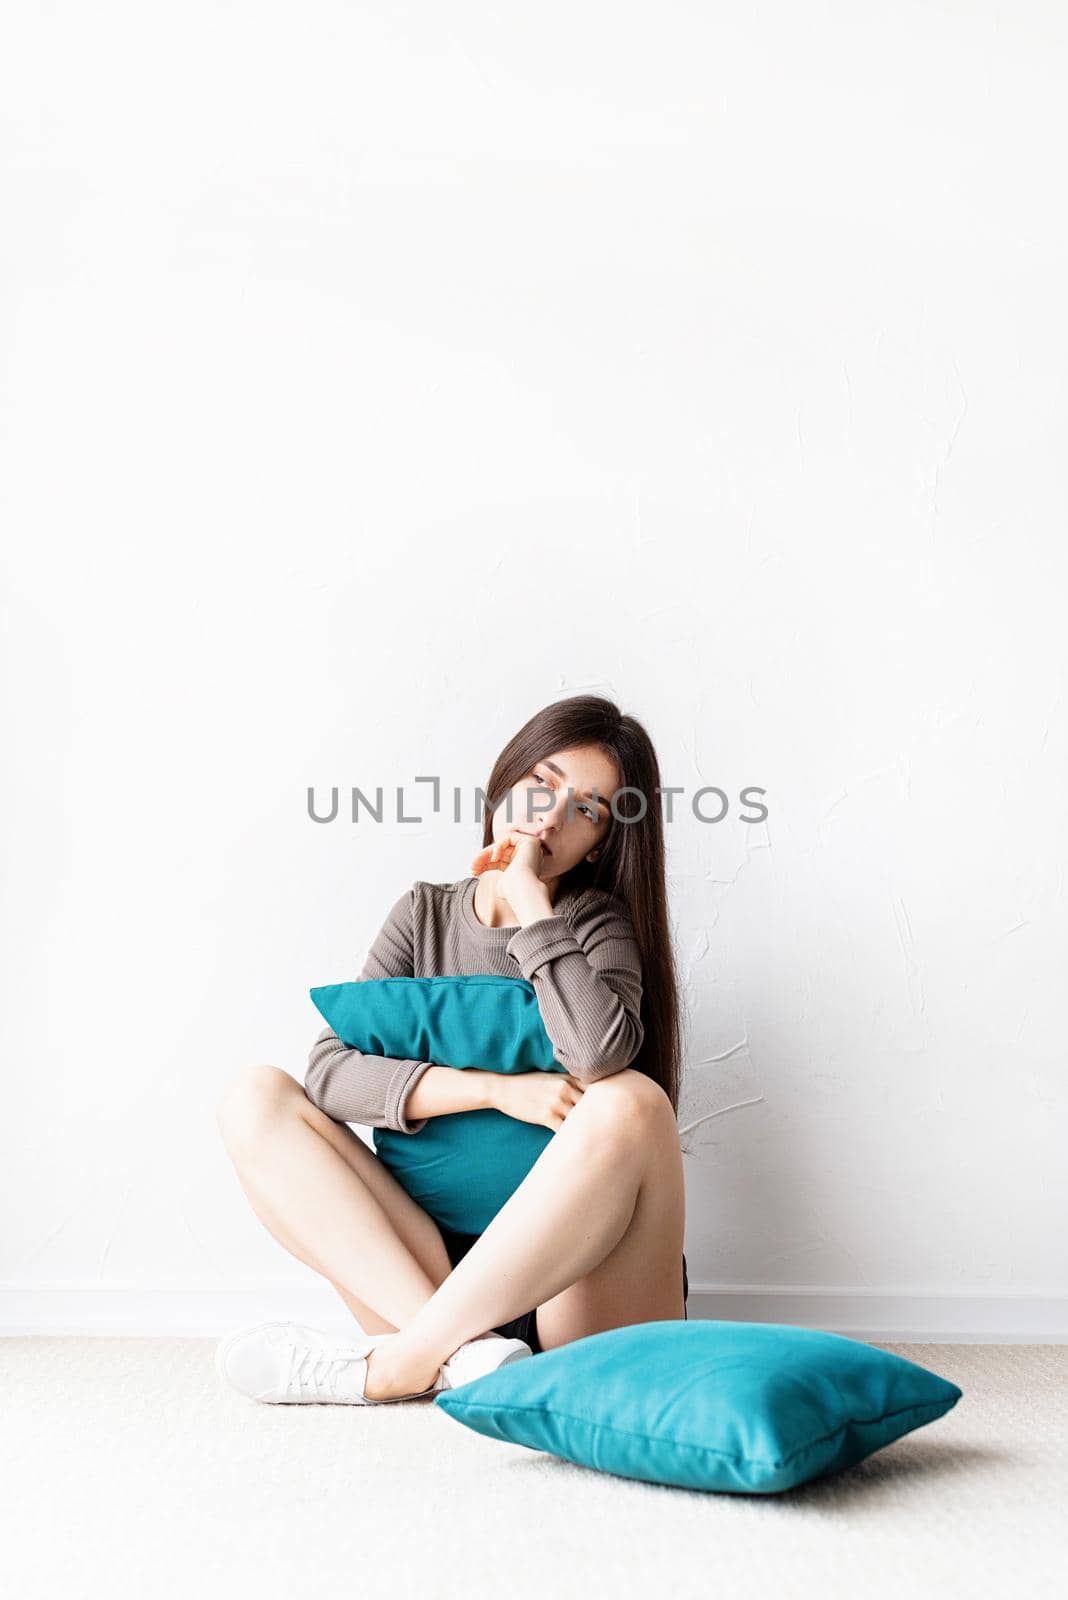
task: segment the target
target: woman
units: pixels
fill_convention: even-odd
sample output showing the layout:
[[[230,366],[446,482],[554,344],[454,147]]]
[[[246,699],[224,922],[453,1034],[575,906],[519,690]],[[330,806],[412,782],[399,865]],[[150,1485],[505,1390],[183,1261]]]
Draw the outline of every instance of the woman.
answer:
[[[240,1073],[219,1103],[219,1127],[247,1197],[273,1237],[332,1283],[360,1327],[349,1342],[292,1323],[264,1323],[228,1336],[216,1352],[219,1371],[243,1393],[260,1400],[373,1403],[420,1398],[514,1359],[613,1328],[686,1316],[685,1185],[677,1127],[680,1043],[678,986],[668,920],[658,761],[645,728],[606,698],[582,694],[549,705],[534,715],[501,750],[487,785],[483,845],[469,876],[443,885],[418,881],[396,901],[369,954],[360,979],[495,972],[531,982],[561,1073],[496,1074],[370,1055],[345,1047],[328,1027],[315,1042],[304,1087],[280,1068],[261,1065]],[[487,1106],[554,1130],[555,1136],[481,1236],[458,1235],[438,1226],[346,1123],[383,1127],[416,1135],[429,1117]]]

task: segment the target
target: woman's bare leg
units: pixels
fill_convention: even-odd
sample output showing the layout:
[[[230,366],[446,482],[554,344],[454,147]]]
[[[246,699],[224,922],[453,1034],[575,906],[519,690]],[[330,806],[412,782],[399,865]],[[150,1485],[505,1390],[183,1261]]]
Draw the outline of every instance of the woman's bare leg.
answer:
[[[375,1356],[376,1379],[385,1394],[413,1393],[431,1385],[438,1368],[463,1342],[557,1296],[579,1302],[568,1310],[558,1302],[554,1320],[559,1342],[626,1322],[630,1310],[644,1301],[645,1315],[631,1320],[685,1315],[675,1239],[681,1254],[685,1202],[677,1124],[665,1092],[643,1074],[628,1069],[590,1084],[521,1183],[445,1281]],[[651,1263],[656,1282],[647,1293],[641,1282]],[[574,1296],[562,1294],[584,1280]]]
[[[650,1215],[681,1226],[681,1194],[665,1208],[659,1203],[663,1183],[657,1172],[679,1157],[677,1131],[662,1091],[641,1074],[625,1071],[591,1085],[510,1199],[453,1271],[437,1226],[351,1131],[317,1111],[298,1082],[277,1067],[256,1067],[241,1074],[223,1097],[217,1118],[241,1181],[260,1218],[285,1247],[333,1283],[366,1332],[399,1331],[369,1356],[365,1393],[374,1399],[429,1389],[439,1367],[462,1343],[580,1283],[584,1292],[603,1261],[606,1274],[642,1233],[641,1265],[648,1261]],[[649,1116],[651,1093],[664,1101]],[[633,1292],[633,1272],[625,1286],[628,1303]]]
[[[346,1125],[334,1122],[309,1101],[302,1085],[280,1068],[265,1065],[243,1070],[227,1088],[217,1109],[218,1124],[244,1192],[266,1228],[289,1252],[329,1280],[365,1332],[387,1334],[403,1327],[448,1276],[452,1266],[436,1224],[400,1185],[386,1167]]]

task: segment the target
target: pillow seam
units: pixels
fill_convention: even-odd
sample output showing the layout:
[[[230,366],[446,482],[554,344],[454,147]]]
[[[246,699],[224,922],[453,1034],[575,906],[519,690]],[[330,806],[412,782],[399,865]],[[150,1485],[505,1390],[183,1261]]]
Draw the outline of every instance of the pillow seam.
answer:
[[[851,1419],[839,1425],[829,1433],[800,1445],[788,1455],[775,1461],[732,1453],[715,1447],[687,1441],[666,1439],[661,1435],[621,1428],[615,1425],[596,1421],[571,1413],[551,1412],[564,1420],[615,1433],[628,1438],[640,1439],[652,1444],[668,1444],[672,1447],[699,1451],[729,1460],[754,1466],[776,1469],[788,1466],[797,1456],[819,1444],[832,1440],[848,1427],[866,1427],[920,1410],[944,1404],[940,1401],[918,1403],[871,1419]],[[508,1402],[481,1402],[470,1400],[463,1403],[466,1407],[475,1410],[499,1410],[503,1407],[516,1412],[544,1412],[542,1405],[518,1405]],[[951,1400],[945,1409],[955,1404],[957,1400]]]

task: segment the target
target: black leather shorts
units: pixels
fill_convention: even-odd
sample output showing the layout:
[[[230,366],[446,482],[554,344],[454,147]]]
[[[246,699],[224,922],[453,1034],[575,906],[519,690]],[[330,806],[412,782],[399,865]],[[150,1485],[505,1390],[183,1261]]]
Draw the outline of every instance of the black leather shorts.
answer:
[[[534,1354],[542,1353],[542,1347],[538,1338],[535,1308],[495,1327],[494,1331],[510,1338],[517,1338],[527,1343]],[[452,1266],[454,1268],[481,1235],[456,1232],[439,1222],[439,1227]],[[683,1252],[682,1263],[685,1314],[688,1320],[688,1310],[685,1303],[688,1299],[688,1278],[685,1254]]]

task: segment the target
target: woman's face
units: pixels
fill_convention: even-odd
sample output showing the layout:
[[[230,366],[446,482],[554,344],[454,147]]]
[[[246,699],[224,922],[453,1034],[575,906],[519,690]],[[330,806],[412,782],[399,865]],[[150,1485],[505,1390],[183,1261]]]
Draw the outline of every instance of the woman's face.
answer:
[[[523,775],[511,790],[511,822],[507,796],[494,812],[492,826],[494,843],[515,831],[542,838],[550,853],[542,853],[539,875],[542,880],[559,879],[603,842],[613,822],[609,803],[622,781],[614,759],[593,744],[552,752]]]

